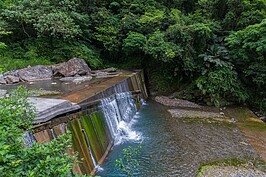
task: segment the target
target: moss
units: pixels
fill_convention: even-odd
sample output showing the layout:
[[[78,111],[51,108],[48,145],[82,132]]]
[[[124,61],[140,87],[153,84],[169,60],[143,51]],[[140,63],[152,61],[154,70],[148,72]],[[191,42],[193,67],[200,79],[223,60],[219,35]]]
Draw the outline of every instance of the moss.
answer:
[[[238,123],[237,125],[243,128],[252,130],[261,131],[266,131],[266,124],[263,122],[247,121],[248,122]]]
[[[200,164],[200,166],[198,169],[197,177],[200,177],[203,173],[205,171],[209,168],[213,166],[232,166],[236,167],[245,166],[250,166],[255,167],[260,170],[265,171],[266,171],[266,163],[262,160],[258,158],[252,159],[248,157],[246,157],[241,159],[237,158],[233,158],[217,161],[208,162]]]
[[[49,98],[54,97],[61,95],[60,94],[60,93],[49,93],[45,94],[41,94],[37,96],[42,97],[51,97]]]

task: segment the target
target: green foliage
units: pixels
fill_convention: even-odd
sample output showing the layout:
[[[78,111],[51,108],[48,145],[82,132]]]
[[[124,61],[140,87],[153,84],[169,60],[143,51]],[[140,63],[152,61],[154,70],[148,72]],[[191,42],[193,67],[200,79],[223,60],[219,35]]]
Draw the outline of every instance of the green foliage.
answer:
[[[265,112],[266,108],[265,102],[266,94],[265,90],[266,86],[266,57],[265,53],[266,49],[266,20],[263,20],[261,23],[249,26],[242,30],[235,32],[231,34],[226,39],[227,44],[236,67],[236,68],[240,75],[247,88],[249,88],[251,97],[249,101],[259,109]]]
[[[68,43],[62,42],[58,42],[57,45],[53,46],[55,47],[55,49],[50,55],[52,60],[57,61],[55,62],[65,61],[71,58],[76,57],[84,59],[88,64],[91,68],[97,68],[102,66],[102,61],[100,58],[99,53],[96,48],[85,43],[74,42]]]
[[[260,23],[262,19],[266,18],[266,2],[263,0],[255,0],[257,1],[249,0],[214,0],[210,1],[206,0],[199,0],[197,6],[198,11],[202,14],[201,15],[206,17],[207,18],[211,18],[220,21],[225,30],[237,30],[242,29],[248,26],[248,25],[252,25],[258,23]]]
[[[4,31],[0,26],[0,39],[1,37],[1,36],[10,34],[11,32]],[[0,41],[0,51],[5,48],[6,48],[6,44]]]
[[[4,10],[3,16],[7,18],[7,21],[17,22],[16,25],[21,27],[22,33],[29,37],[35,34],[39,36],[49,36],[57,38],[72,38],[81,34],[81,30],[79,26],[76,22],[74,15],[76,14],[77,10],[77,2],[74,0],[54,1],[50,0],[40,1],[39,0],[35,1],[22,0],[22,1],[11,7]],[[18,28],[14,30],[19,30]]]
[[[4,98],[0,98],[0,131],[1,135],[0,140],[0,172],[2,177],[15,176],[36,176],[40,177],[53,176],[71,176],[71,170],[76,156],[71,156],[65,152],[71,148],[71,135],[68,133],[57,138],[48,143],[43,144],[33,143],[33,145],[29,147],[25,147],[23,143],[23,133],[27,130],[32,132],[32,121],[36,115],[36,111],[32,104],[26,100],[30,93],[30,92],[21,87],[11,93],[9,97]]]
[[[121,42],[119,39],[121,22],[120,21],[116,16],[112,15],[110,11],[109,12],[106,8],[102,8],[94,15],[93,13],[93,18],[95,18],[95,22],[97,19],[97,22],[102,22],[97,24],[99,25],[95,27],[96,30],[95,35],[95,39],[103,44],[104,48],[109,51],[111,52],[115,52],[119,51],[119,47],[121,46]]]
[[[138,160],[136,158],[139,153],[140,150],[142,146],[140,143],[137,148],[132,148],[134,147],[128,146],[128,147],[123,149],[122,156],[121,158],[117,159],[116,158],[115,167],[117,167],[124,173],[128,176],[133,176],[134,168],[135,168],[140,165]]]
[[[143,48],[147,41],[146,37],[142,34],[141,33],[133,32],[129,32],[127,38],[124,39],[123,48],[128,52],[132,52],[136,51],[143,50]]]
[[[0,51],[2,55],[1,68],[18,68],[8,66],[2,62],[6,57],[8,62],[14,59],[22,59],[29,62],[35,61],[44,62],[49,61],[57,63],[76,57],[85,59],[91,67],[97,68],[111,62],[116,66],[131,68],[142,68],[146,70],[153,88],[159,91],[170,91],[183,85],[191,85],[190,88],[194,88],[195,93],[200,93],[195,85],[200,79],[202,97],[212,97],[211,102],[215,103],[212,88],[216,79],[212,78],[210,83],[203,80],[209,80],[208,75],[215,76],[224,80],[229,79],[225,89],[225,94],[219,93],[215,104],[219,106],[218,102],[244,101],[246,97],[243,90],[248,90],[249,98],[249,103],[261,106],[266,93],[262,88],[266,88],[265,61],[265,32],[266,4],[265,0],[183,0],[177,1],[169,0],[165,1],[143,0],[89,1],[65,0],[61,1],[43,0],[21,0],[17,1],[9,0],[0,0],[0,26],[3,31],[11,31],[13,35],[1,36],[0,48],[5,43],[8,47]],[[195,98],[199,98],[199,94],[192,94]],[[208,90],[204,96],[202,90]],[[13,60],[16,66],[18,60]],[[260,97],[260,101],[253,100]],[[230,81],[236,81],[235,85]],[[233,86],[231,90],[227,87]],[[225,71],[229,72],[226,76]]]
[[[145,53],[149,54],[154,58],[161,61],[166,62],[172,61],[176,56],[180,55],[180,54],[182,50],[179,46],[175,45],[174,43],[165,41],[164,37],[164,33],[160,32],[161,31],[157,31],[150,35],[144,48]]]
[[[239,84],[237,73],[229,68],[224,67],[217,70],[207,73],[207,74],[200,77],[196,80],[197,87],[202,91],[203,95],[206,95],[210,97],[210,103],[212,103],[216,106],[218,107],[222,105],[227,103],[227,100],[230,101],[244,102],[248,97],[247,93],[242,88],[240,82]]]

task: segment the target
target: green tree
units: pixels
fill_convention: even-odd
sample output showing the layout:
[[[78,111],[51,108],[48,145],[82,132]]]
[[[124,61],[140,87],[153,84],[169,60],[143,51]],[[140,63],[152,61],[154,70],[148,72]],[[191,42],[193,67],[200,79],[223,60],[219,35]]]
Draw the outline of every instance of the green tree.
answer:
[[[140,165],[139,160],[136,159],[142,147],[142,146],[140,143],[137,148],[131,147],[133,146],[128,146],[128,147],[123,149],[122,156],[121,158],[117,159],[116,158],[115,167],[117,167],[124,173],[128,176],[130,177],[133,176],[134,170],[134,169]]]
[[[259,105],[265,112],[266,110],[266,106],[261,107],[261,103],[265,102],[266,94],[265,90],[266,86],[266,43],[266,20],[263,20],[261,23],[249,26],[242,30],[235,32],[231,33],[226,39],[226,43],[230,51],[233,61],[240,76],[242,80],[250,91],[250,94],[253,95],[251,102],[255,102],[255,105]]]
[[[81,30],[77,20],[82,18],[82,14],[77,12],[77,2],[74,0],[66,0],[62,1],[54,0],[56,1],[48,0],[43,1],[39,0],[35,1],[21,0],[15,5],[10,7],[3,10],[2,16],[4,16],[6,20],[9,24],[9,28],[22,34],[27,37],[38,35],[39,36],[50,36],[56,38],[71,38],[81,35]]]
[[[40,144],[34,142],[31,147],[26,147],[23,143],[23,133],[26,131],[32,131],[32,121],[36,115],[36,109],[26,100],[30,93],[22,87],[20,87],[11,93],[9,97],[4,98],[0,98],[0,131],[1,135],[0,140],[0,173],[2,177],[17,176],[36,176],[40,177],[55,176],[72,176],[71,170],[76,157],[69,155],[66,151],[71,148],[71,141],[70,134],[62,135],[48,143]]]

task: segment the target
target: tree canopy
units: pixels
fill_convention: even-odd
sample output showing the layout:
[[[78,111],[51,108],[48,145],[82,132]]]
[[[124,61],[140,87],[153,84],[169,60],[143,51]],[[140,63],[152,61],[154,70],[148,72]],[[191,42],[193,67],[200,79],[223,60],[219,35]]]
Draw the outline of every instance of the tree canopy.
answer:
[[[190,99],[220,106],[235,102],[240,103],[247,102],[265,111],[266,107],[265,98],[265,79],[266,64],[265,34],[266,0],[192,0],[186,1],[182,0],[176,1],[166,0],[127,0],[105,1],[65,0],[61,1],[55,0],[21,0],[17,1],[7,0],[1,0],[0,13],[0,26],[3,31],[11,31],[9,35],[1,36],[1,47],[4,42],[7,47],[0,52],[5,60],[20,59],[26,61],[36,60],[41,61],[60,62],[75,56],[84,58],[92,68],[96,68],[109,65],[124,67],[141,68],[145,69],[152,87],[162,92],[167,92],[175,90],[186,89],[190,94]]]

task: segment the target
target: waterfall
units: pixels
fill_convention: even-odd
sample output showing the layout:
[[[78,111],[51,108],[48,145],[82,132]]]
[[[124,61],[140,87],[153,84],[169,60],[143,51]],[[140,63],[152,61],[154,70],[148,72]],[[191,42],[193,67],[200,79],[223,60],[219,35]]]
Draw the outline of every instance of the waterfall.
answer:
[[[102,99],[101,104],[102,111],[104,115],[108,126],[112,137],[114,140],[117,135],[118,124],[121,120],[120,112],[119,111],[115,97],[114,96],[112,97]]]
[[[113,140],[115,144],[119,144],[129,140],[138,141],[141,139],[141,135],[137,132],[132,130],[131,125],[132,127],[132,120],[137,110],[136,111],[135,101],[131,93],[132,92],[122,92],[115,94],[115,95],[108,98],[105,98],[101,100],[101,108],[107,123],[109,129]],[[122,85],[115,90],[117,91],[121,91],[125,89],[126,88]]]
[[[97,164],[91,149],[89,139],[84,129],[82,129],[82,131],[83,133],[88,146],[89,151],[93,164],[96,169],[97,165]]]

